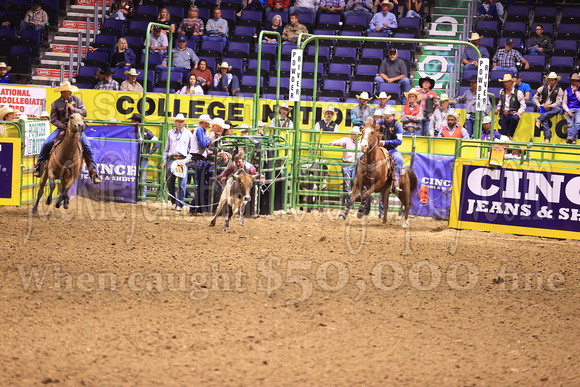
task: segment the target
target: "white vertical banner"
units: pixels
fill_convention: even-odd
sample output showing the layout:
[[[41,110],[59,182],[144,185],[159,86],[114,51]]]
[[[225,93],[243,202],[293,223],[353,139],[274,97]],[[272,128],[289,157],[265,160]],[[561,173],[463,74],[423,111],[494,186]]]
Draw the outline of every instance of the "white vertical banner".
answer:
[[[302,73],[303,49],[293,49],[291,55],[291,67],[290,74],[289,101],[299,101],[301,93],[301,77]]]
[[[50,133],[50,121],[31,121],[25,123],[25,147],[24,156],[31,156],[38,155],[43,144],[46,139]]]
[[[477,85],[476,107],[475,111],[485,111],[487,104],[487,97],[489,77],[489,58],[480,58],[478,62]]]

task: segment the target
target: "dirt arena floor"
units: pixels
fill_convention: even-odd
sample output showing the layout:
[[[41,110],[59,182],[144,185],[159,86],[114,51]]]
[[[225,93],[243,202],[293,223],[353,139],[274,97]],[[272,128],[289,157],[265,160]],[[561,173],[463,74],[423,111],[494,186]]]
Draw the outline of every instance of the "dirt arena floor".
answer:
[[[5,234],[0,243],[0,385],[9,386],[53,384],[77,386],[238,385],[401,385],[489,386],[493,385],[572,386],[580,385],[580,242],[449,229],[446,222],[413,217],[406,232],[398,215],[390,214],[389,224],[383,225],[377,218],[337,220],[334,213],[280,214],[247,220],[244,228],[235,221],[228,233],[222,232],[223,218],[211,229],[208,217],[193,217],[156,205],[136,206],[75,199],[67,212],[41,205],[39,216],[29,217],[29,208],[0,208],[0,226]]]

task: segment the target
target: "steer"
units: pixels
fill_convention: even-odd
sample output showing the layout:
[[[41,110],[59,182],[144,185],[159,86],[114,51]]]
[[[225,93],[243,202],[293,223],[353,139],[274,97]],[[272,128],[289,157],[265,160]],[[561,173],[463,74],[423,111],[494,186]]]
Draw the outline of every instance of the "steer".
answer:
[[[252,175],[247,173],[243,170],[239,170],[227,180],[226,185],[221,195],[218,208],[210,223],[210,227],[215,226],[217,216],[219,215],[224,205],[227,203],[227,218],[225,224],[224,231],[228,230],[230,220],[238,208],[240,208],[240,225],[244,226],[244,215],[246,203],[251,199],[250,194],[253,180],[260,177],[259,173]]]

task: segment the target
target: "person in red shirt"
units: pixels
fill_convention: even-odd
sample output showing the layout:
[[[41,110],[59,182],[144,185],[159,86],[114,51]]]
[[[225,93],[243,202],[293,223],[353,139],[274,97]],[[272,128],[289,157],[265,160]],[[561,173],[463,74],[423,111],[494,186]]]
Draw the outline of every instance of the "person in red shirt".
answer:
[[[446,116],[446,121],[442,124],[438,135],[439,137],[454,138],[462,138],[467,139],[469,138],[469,134],[465,128],[463,128],[459,122],[460,117],[458,113],[451,108]]]

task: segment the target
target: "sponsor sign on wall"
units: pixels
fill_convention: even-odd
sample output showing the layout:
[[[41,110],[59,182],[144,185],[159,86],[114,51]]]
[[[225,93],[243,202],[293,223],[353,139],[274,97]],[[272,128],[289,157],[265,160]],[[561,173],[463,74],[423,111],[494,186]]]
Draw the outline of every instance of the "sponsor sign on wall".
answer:
[[[491,168],[482,162],[458,159],[455,164],[450,220],[450,227],[561,238],[580,239],[580,170],[553,168],[548,164],[534,165],[504,164],[504,168]]]
[[[50,121],[37,121],[33,122],[25,122],[25,147],[24,156],[31,156],[38,155],[43,144],[46,139],[50,133]]]
[[[411,214],[438,218],[443,219],[448,219],[451,202],[452,176],[452,171],[454,158],[451,156],[445,156],[416,153],[413,166],[413,170],[417,177],[418,183],[417,195],[412,196]]]
[[[9,105],[20,113],[23,113],[29,116],[39,116],[43,109],[43,104],[46,98],[46,88],[21,87],[5,86],[0,86],[0,106]]]

